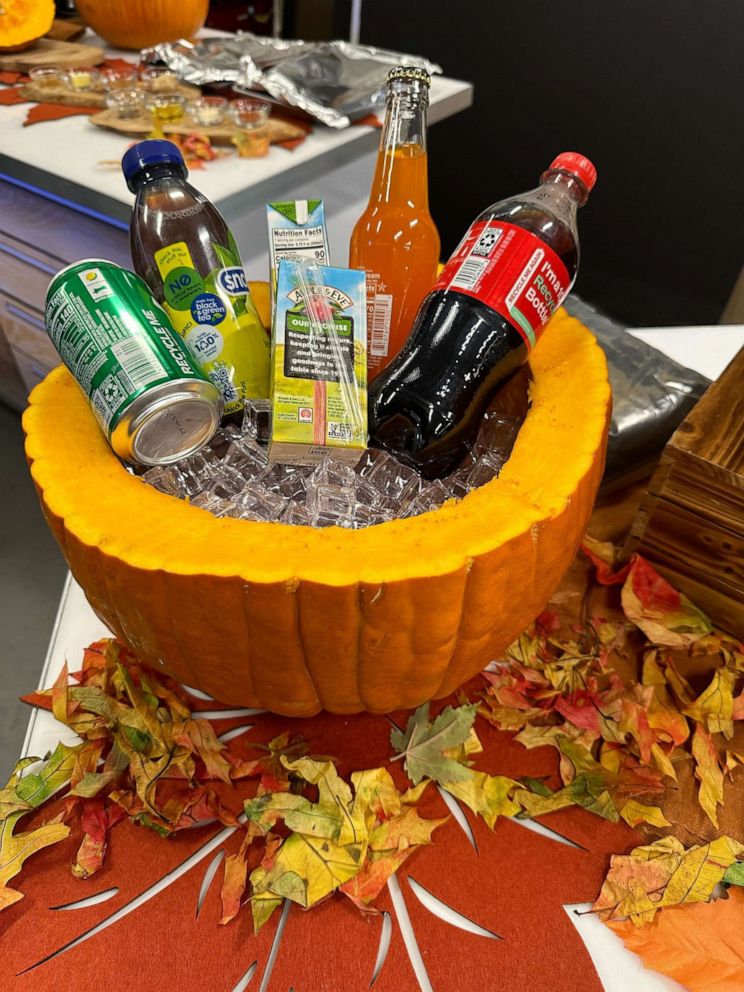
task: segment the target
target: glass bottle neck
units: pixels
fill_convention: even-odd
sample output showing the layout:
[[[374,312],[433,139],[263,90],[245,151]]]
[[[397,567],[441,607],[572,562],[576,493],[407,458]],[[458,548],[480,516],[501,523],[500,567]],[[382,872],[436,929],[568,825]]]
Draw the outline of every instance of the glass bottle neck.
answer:
[[[385,119],[379,149],[377,164],[370,197],[370,203],[398,203],[428,207],[428,181],[426,147],[426,113],[428,105],[428,88],[417,81],[405,81],[399,80],[389,86]]]

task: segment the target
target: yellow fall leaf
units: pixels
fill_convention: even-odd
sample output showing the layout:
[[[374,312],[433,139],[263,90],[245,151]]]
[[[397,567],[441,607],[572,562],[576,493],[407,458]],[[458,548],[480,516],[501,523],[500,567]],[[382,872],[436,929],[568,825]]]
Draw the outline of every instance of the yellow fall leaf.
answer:
[[[715,827],[718,827],[717,806],[723,803],[723,773],[721,769],[717,752],[710,734],[705,731],[700,724],[697,723],[692,743],[692,753],[696,763],[695,770],[695,776],[700,782],[698,798],[701,806]]]
[[[491,776],[483,772],[469,770],[469,775],[461,781],[447,783],[443,786],[448,792],[463,802],[474,812],[483,818],[491,830],[499,816],[512,816],[521,810],[520,805],[508,796],[511,790],[518,787],[518,783],[512,779],[502,776]]]
[[[671,824],[664,816],[659,807],[646,805],[634,799],[629,799],[619,811],[620,815],[631,827],[635,827],[642,823],[646,823],[659,828],[664,827],[671,826]]]
[[[685,848],[676,837],[667,836],[651,844],[634,848],[629,855],[612,856],[611,866],[593,910],[606,920],[617,920],[629,918],[636,924],[652,922],[658,909],[687,903],[700,902],[708,899],[728,868],[744,850],[742,844],[724,836],[708,844]]]
[[[736,679],[735,673],[724,668],[720,668],[715,670],[710,684],[692,704],[684,709],[683,713],[698,722],[704,724],[709,733],[721,733],[729,740],[733,735],[733,695]]]

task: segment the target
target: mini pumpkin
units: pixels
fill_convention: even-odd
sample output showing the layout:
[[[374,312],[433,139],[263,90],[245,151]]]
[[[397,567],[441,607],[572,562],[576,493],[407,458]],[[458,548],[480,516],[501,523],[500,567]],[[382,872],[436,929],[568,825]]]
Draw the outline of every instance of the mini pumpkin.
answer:
[[[129,49],[140,49],[167,41],[192,38],[204,26],[209,6],[208,0],[135,0],[77,0],[76,5],[79,14],[88,26],[114,47]]]
[[[0,52],[19,52],[28,49],[51,29],[55,15],[55,7],[54,0],[0,0]]]
[[[157,491],[127,472],[110,449],[78,385],[63,366],[56,369],[32,392],[24,420],[27,456],[46,519],[95,612],[146,662],[226,703],[266,708],[285,715],[309,716],[324,708],[334,713],[387,712],[449,694],[503,651],[544,607],[573,558],[589,518],[602,472],[611,402],[605,358],[591,333],[562,311],[551,322],[531,356],[530,407],[510,457],[498,477],[463,499],[423,515],[354,531],[337,528],[317,529],[221,518]]]

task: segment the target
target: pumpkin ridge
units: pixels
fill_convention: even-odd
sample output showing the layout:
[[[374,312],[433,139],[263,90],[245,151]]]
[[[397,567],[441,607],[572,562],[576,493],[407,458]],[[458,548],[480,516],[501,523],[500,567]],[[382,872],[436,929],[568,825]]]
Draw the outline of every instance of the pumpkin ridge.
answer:
[[[170,627],[173,639],[184,667],[191,673],[187,684],[194,686],[199,680],[199,676],[192,664],[188,651],[184,650],[174,616],[173,611],[169,608],[171,599],[171,593],[170,584],[167,573],[162,569],[154,573],[159,576],[159,582],[163,591],[163,596],[166,606],[166,614],[170,620]]]
[[[259,699],[256,689],[253,677],[251,661],[252,657],[252,637],[250,623],[247,610],[247,589],[248,583],[244,581],[240,598],[241,606],[241,618],[245,636],[243,640],[247,653],[246,662],[244,666],[246,678],[248,685],[248,695],[256,697],[258,701],[258,708],[266,708],[262,700]]]
[[[308,658],[308,648],[303,627],[301,615],[299,593],[300,583],[298,579],[297,585],[293,589],[291,593],[294,606],[295,620],[295,624],[297,631],[300,650],[305,672],[310,685],[314,693],[316,701],[320,709],[324,709],[323,701],[320,693],[320,688],[313,672],[311,671]]]
[[[468,591],[472,569],[472,564],[465,570],[465,580],[462,585],[462,593],[460,598],[458,619],[457,624],[457,632],[454,638],[452,646],[447,663],[443,670],[438,684],[436,689],[432,694],[432,699],[440,698],[441,688],[448,678],[452,661],[462,634],[462,629],[465,612],[465,603]]]

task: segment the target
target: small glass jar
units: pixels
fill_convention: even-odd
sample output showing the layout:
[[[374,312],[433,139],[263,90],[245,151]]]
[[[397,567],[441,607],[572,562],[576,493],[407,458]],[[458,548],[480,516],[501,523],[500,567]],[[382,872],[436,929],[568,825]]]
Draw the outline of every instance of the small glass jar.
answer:
[[[195,124],[204,127],[220,125],[225,121],[227,106],[227,99],[217,96],[207,96],[189,101],[187,108],[188,115]]]
[[[65,81],[68,88],[76,92],[82,92],[89,91],[95,88],[98,83],[100,75],[99,71],[96,67],[82,66],[68,69],[65,74]]]
[[[270,131],[268,123],[270,105],[260,101],[244,99],[231,101],[228,111],[233,122],[241,131],[236,140],[240,156],[247,157],[262,157],[268,154],[270,143]]]
[[[184,115],[186,100],[182,95],[171,93],[148,93],[145,97],[145,105],[153,120],[160,124],[172,123],[181,119]]]
[[[115,111],[117,117],[123,120],[136,118],[142,115],[144,108],[144,94],[133,88],[128,89],[114,89],[106,94],[106,105],[108,109]]]
[[[136,88],[138,76],[138,71],[136,65],[129,68],[120,67],[115,69],[111,68],[102,70],[100,76],[102,84],[105,90],[112,91],[120,89],[127,90],[131,90]]]
[[[62,73],[60,68],[43,66],[30,69],[28,74],[31,82],[37,86],[42,87],[46,89],[57,88],[63,83]]]
[[[142,86],[148,91],[152,93],[173,93],[178,87],[178,80],[175,74],[168,67],[160,66],[149,66],[141,69],[139,75]]]

